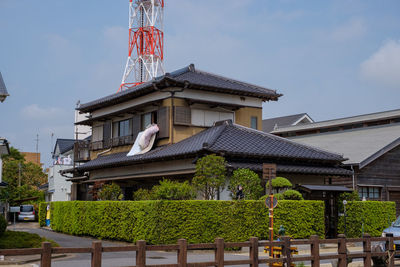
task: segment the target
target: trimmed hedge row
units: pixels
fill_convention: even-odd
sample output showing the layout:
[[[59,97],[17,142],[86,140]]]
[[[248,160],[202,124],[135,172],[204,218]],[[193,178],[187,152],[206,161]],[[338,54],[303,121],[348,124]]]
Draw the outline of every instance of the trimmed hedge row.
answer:
[[[142,239],[151,244],[165,244],[176,243],[178,239],[185,238],[191,243],[214,242],[216,237],[221,237],[228,241],[245,241],[254,236],[265,239],[268,234],[268,213],[263,201],[214,201],[189,200],[185,201],[79,201],[51,202],[51,226],[53,230],[76,235],[86,235],[103,238],[129,241],[133,242]],[[285,226],[286,234],[296,238],[307,238],[312,235],[324,236],[324,203],[320,201],[298,201],[282,200],[274,211],[275,215],[275,231],[277,232],[280,225]],[[41,204],[40,218],[44,212],[45,205]],[[44,224],[42,217],[39,223]]]
[[[39,203],[39,205],[38,220],[40,227],[46,226],[45,220],[46,218],[46,211],[48,210],[46,210],[48,203],[46,202],[43,202]]]
[[[348,201],[348,203],[346,206],[346,228],[347,236],[351,238],[354,237],[361,237],[363,228],[362,224],[364,223],[364,232],[376,237],[382,235],[382,230],[390,226],[391,222],[392,222],[396,219],[396,215],[395,202],[367,201]],[[339,217],[338,233],[344,233],[344,216]]]

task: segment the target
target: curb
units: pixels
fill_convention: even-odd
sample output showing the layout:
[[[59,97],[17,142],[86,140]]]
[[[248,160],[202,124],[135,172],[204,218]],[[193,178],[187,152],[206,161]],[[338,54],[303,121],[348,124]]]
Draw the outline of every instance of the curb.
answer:
[[[19,259],[13,260],[8,260],[0,261],[0,266],[3,265],[22,265],[31,263],[40,261],[41,259],[40,254],[38,258],[35,254],[35,257],[30,258],[32,259],[18,260]],[[59,254],[61,255],[56,255],[51,257],[52,260],[55,259],[63,258],[69,256],[66,254]]]

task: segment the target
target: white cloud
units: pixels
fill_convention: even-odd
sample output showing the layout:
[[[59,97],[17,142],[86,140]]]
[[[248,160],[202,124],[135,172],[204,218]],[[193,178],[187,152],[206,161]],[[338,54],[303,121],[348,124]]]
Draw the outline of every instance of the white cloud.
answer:
[[[55,107],[51,107],[45,108],[41,107],[36,104],[32,104],[25,107],[21,110],[21,115],[24,119],[43,120],[56,119],[65,114],[65,113],[62,109]]]
[[[336,41],[340,42],[344,42],[349,41],[360,38],[361,37],[366,33],[367,29],[364,20],[360,18],[354,18],[342,25],[333,30],[331,34],[331,38]]]
[[[367,81],[372,82],[377,84],[395,88],[400,89],[400,41],[389,40],[382,45],[379,49],[360,65],[360,70],[361,78]]]

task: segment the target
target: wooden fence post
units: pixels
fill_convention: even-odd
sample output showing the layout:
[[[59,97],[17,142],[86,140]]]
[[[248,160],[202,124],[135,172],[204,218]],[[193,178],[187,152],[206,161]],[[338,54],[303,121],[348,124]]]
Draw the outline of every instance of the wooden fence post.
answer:
[[[91,261],[91,267],[101,267],[102,259],[102,242],[100,241],[93,241],[92,244],[92,251],[91,256],[92,254]]]
[[[338,252],[339,256],[338,263],[338,267],[347,267],[347,251],[346,242],[346,238],[344,234],[339,234],[338,237]]]
[[[178,256],[177,263],[178,261],[178,266],[182,267],[186,267],[187,265],[187,240],[185,239],[179,239],[178,242],[179,248],[178,252]]]
[[[250,252],[249,254],[251,262],[251,266],[254,267],[258,267],[258,254],[259,256],[258,249],[258,238],[256,237],[251,237],[250,240]]]
[[[215,253],[215,257],[216,267],[223,267],[224,265],[224,239],[222,238],[216,238],[215,240],[216,248]]]
[[[282,238],[284,243],[282,250],[282,255],[286,257],[286,266],[291,267],[291,254],[290,241],[290,237],[286,236],[285,236]],[[285,266],[283,263],[281,264],[284,266]]]
[[[367,254],[366,255],[364,259],[364,267],[371,267],[371,259],[372,261],[371,254],[371,239],[370,241],[371,236],[367,233],[366,232],[363,236],[363,252]]]
[[[395,256],[394,258],[395,249],[394,245],[393,234],[387,234],[385,235],[389,238],[387,242],[386,243],[386,248],[388,251],[389,258],[388,259],[388,265],[389,267],[393,267],[395,266],[394,264]]]
[[[312,235],[310,238],[312,242],[311,247],[311,256],[313,256],[313,258],[311,261],[311,266],[314,267],[319,267],[320,265],[320,259],[319,242],[319,237],[316,235]]]
[[[136,267],[145,267],[146,263],[146,241],[142,240],[138,240],[136,243],[137,247],[136,256]]]
[[[42,245],[41,262],[41,267],[51,267],[51,243],[49,242],[43,242]]]

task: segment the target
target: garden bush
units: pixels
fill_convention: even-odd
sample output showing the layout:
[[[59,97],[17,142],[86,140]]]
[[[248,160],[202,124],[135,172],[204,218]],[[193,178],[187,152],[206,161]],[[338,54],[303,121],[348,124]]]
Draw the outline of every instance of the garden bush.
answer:
[[[201,200],[167,201],[124,201],[120,202],[106,201],[97,201],[93,202],[85,201],[51,202],[51,222],[53,230],[76,235],[86,235],[103,238],[129,241],[133,242],[141,239],[145,240],[150,244],[165,244],[176,243],[179,238],[186,238],[191,243],[214,242],[214,238],[221,237],[228,241],[246,241],[253,235],[266,240],[268,233],[268,211],[262,201],[205,201]],[[322,201],[291,201],[281,200],[274,212],[275,216],[276,235],[280,225],[284,226],[287,234],[295,238],[306,238],[315,234],[323,238],[324,230],[324,205]],[[46,207],[41,204],[41,209]]]
[[[232,199],[236,199],[236,194],[238,186],[241,185],[243,189],[244,199],[249,200],[254,200],[259,199],[263,192],[263,188],[261,185],[261,180],[257,173],[249,169],[238,169],[233,171],[233,175],[230,179],[228,188],[230,192]]]
[[[110,183],[112,184],[106,184],[102,186],[100,191],[98,193],[98,198],[101,200],[114,200],[114,201],[118,200],[122,200],[123,198],[122,190],[121,190],[120,186],[114,183]]]
[[[140,188],[138,190],[133,193],[133,200],[139,201],[144,200],[152,200],[153,198],[152,194],[152,190],[148,189]]]
[[[396,217],[395,202],[373,201],[348,201],[346,208],[346,228],[347,236],[351,238],[360,237],[362,236],[362,232],[367,233],[371,235],[376,237],[381,236],[382,230],[390,226]],[[344,234],[345,227],[344,226],[344,216],[340,216],[339,221],[338,232]]]
[[[301,193],[295,190],[289,189],[290,190],[286,190],[283,194],[283,198],[286,200],[304,200],[304,199]]]
[[[278,190],[286,188],[290,188],[292,187],[292,183],[287,179],[283,177],[277,177],[273,179],[272,180],[272,186],[273,188]],[[269,181],[268,181],[266,186],[269,187]]]
[[[7,222],[3,215],[0,215],[0,236],[2,236],[6,230],[7,226]]]
[[[153,187],[151,195],[154,199],[161,200],[186,200],[195,199],[196,195],[196,191],[192,185],[190,185],[188,181],[183,182],[173,181],[165,179],[161,181],[160,180],[160,184]]]

